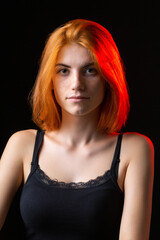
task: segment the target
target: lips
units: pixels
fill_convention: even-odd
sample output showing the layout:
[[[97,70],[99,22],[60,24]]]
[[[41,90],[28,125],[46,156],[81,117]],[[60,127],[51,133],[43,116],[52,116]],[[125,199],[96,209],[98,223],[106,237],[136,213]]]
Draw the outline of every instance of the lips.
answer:
[[[89,99],[89,97],[81,96],[72,96],[70,97],[66,98],[68,99]]]
[[[81,96],[72,96],[67,98],[65,98],[74,103],[78,103],[83,102],[89,99],[89,97]]]

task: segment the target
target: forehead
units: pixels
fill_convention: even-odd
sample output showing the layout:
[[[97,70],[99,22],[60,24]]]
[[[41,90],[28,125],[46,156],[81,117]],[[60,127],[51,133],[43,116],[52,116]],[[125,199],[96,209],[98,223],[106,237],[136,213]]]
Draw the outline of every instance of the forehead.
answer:
[[[66,44],[66,45],[62,47],[57,57],[57,59],[56,63],[65,63],[69,65],[74,65],[72,66],[79,64],[77,65],[82,65],[91,61],[93,61],[93,58],[90,53],[88,49],[84,47],[79,44],[73,43],[69,43],[71,44]]]

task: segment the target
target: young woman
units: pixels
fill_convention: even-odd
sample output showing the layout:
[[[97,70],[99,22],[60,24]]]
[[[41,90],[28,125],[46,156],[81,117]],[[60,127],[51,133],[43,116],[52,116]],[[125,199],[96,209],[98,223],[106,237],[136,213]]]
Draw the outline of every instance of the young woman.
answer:
[[[145,240],[149,239],[152,200],[153,178],[153,163],[154,155],[153,144],[149,138],[139,133],[121,133],[120,130],[126,121],[129,109],[129,101],[127,87],[122,62],[116,45],[110,33],[102,26],[95,22],[82,19],[76,19],[61,26],[52,33],[47,42],[42,56],[40,68],[31,98],[33,107],[33,119],[41,130],[26,130],[18,132],[12,135],[8,142],[1,159],[0,164],[0,227],[2,227],[12,200],[18,188],[23,184],[20,202],[20,209],[26,232],[26,240],[72,239],[76,240],[80,239],[137,240]]]

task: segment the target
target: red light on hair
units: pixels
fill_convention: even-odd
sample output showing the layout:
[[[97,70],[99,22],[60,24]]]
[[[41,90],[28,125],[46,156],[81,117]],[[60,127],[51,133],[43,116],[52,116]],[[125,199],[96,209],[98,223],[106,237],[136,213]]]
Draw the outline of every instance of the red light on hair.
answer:
[[[33,119],[40,128],[47,130],[52,130],[60,128],[61,122],[61,110],[52,93],[53,69],[59,52],[64,45],[68,43],[75,43],[80,44],[88,49],[93,57],[100,73],[106,81],[107,89],[101,108],[101,112],[99,118],[98,128],[108,133],[112,133],[120,130],[125,123],[129,112],[129,99],[123,65],[118,49],[111,35],[106,28],[95,22],[82,19],[77,19],[72,21],[71,21],[56,29],[50,36],[43,52],[39,71],[32,95],[33,111]]]

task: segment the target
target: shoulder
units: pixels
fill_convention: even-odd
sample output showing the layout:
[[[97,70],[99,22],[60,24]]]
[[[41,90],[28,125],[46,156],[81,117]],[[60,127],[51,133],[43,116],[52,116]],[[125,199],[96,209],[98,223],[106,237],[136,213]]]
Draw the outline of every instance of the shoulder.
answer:
[[[8,176],[12,176],[14,179],[14,176],[18,175],[24,171],[22,171],[23,167],[23,163],[27,158],[28,155],[30,157],[32,153],[34,148],[34,144],[37,130],[24,130],[15,133],[11,135],[2,154],[0,161],[0,169],[1,173],[6,174],[7,174],[7,178]]]
[[[27,130],[23,130],[13,133],[10,137],[8,142],[17,143],[19,143],[21,145],[25,143],[29,143],[35,140],[35,135],[36,137],[37,130],[33,129],[29,129]]]
[[[23,130],[16,132],[9,137],[11,138],[9,138],[4,151],[10,152],[14,152],[14,154],[17,154],[22,156],[26,153],[24,152],[29,150],[28,149],[32,147],[33,148],[37,131],[38,130],[33,129],[29,129],[27,130]]]
[[[124,144],[128,146],[130,148],[128,149],[136,150],[140,149],[144,151],[153,151],[154,149],[153,143],[150,138],[145,135],[135,132],[127,132],[123,133],[123,140]]]
[[[153,143],[150,138],[145,135],[135,132],[127,132],[123,134],[122,149],[123,154],[125,154],[125,156],[129,164],[132,161],[137,162],[138,164],[142,163],[143,164],[149,163],[149,165],[153,163],[154,155],[154,148]]]
[[[26,129],[28,130],[24,130],[18,131],[16,132],[11,135],[10,139],[21,139],[25,140],[26,139],[30,139],[36,136],[37,130],[35,129]]]

